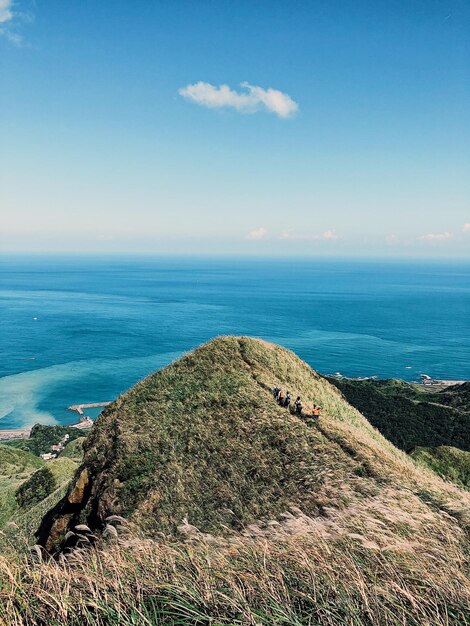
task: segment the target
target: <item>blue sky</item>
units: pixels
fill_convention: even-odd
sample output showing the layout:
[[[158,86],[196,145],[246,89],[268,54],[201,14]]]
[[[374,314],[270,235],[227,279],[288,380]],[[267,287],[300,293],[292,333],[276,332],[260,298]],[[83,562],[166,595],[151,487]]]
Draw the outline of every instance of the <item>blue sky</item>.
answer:
[[[0,0],[0,161],[3,249],[7,251],[324,255],[463,256],[470,251],[470,3],[462,0],[345,1],[199,0],[89,2],[85,0]]]

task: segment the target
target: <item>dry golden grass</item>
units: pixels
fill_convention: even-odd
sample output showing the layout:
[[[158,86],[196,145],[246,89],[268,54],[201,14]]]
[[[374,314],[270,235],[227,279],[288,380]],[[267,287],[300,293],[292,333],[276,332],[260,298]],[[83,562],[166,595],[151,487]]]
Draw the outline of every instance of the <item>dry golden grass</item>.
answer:
[[[466,624],[470,593],[451,528],[442,536],[420,533],[397,544],[387,546],[389,532],[375,527],[373,531],[378,545],[352,534],[342,533],[333,537],[330,527],[326,530],[313,524],[309,529],[279,531],[275,537],[234,537],[223,545],[213,545],[204,541],[193,544],[170,545],[146,539],[128,539],[125,545],[79,553],[66,566],[51,562],[32,569],[0,558],[0,622],[6,626],[44,625],[169,624],[187,626],[199,624],[273,625],[277,624],[308,625],[441,626]],[[447,553],[445,557],[437,542],[444,542]],[[385,505],[383,517],[390,516],[389,508]],[[403,523],[399,518],[392,520],[393,524]]]

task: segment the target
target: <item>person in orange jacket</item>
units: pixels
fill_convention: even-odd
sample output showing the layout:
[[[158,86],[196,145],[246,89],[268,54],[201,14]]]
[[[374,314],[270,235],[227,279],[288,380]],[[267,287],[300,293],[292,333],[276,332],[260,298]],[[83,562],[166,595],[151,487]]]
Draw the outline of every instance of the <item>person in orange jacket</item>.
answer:
[[[319,418],[320,416],[321,407],[315,403],[313,404],[312,413],[312,417],[315,418]]]

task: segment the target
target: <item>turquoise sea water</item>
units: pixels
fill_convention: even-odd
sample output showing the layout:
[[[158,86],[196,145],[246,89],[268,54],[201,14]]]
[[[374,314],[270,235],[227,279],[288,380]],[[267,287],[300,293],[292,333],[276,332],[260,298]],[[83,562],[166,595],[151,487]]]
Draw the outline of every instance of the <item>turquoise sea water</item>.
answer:
[[[1,280],[0,339],[0,430],[40,423],[71,423],[77,416],[65,410],[71,404],[110,400],[151,372],[212,337],[222,334],[244,334],[261,337],[289,347],[321,373],[339,372],[349,376],[399,377],[413,381],[422,372],[439,378],[470,379],[470,263],[357,261],[202,259],[4,257],[0,259]]]

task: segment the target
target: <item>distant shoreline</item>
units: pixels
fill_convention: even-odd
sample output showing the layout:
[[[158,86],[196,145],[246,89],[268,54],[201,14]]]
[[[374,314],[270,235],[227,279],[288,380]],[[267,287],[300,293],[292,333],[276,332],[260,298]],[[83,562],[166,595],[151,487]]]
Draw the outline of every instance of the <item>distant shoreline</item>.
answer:
[[[397,380],[401,380],[407,384],[419,386],[426,391],[441,391],[450,387],[457,386],[470,382],[470,380],[455,380],[433,379],[428,379],[417,381],[407,381],[403,379],[395,379]],[[364,381],[372,381],[377,382],[383,380],[392,380],[390,379],[382,379],[375,376],[353,377],[343,375],[336,373],[338,374],[329,374],[321,375],[327,378],[334,378],[350,380],[363,382]]]
[[[96,408],[105,407],[111,404],[111,400],[106,402],[84,403],[69,406],[67,410],[78,413],[81,417],[80,423],[68,424],[54,424],[54,426],[60,426],[79,429],[83,429],[90,428],[94,422],[90,417],[84,415],[83,409],[90,408]],[[10,429],[0,430],[0,441],[4,441],[16,439],[24,439],[29,438],[32,428],[20,428],[18,429]]]
[[[0,430],[0,442],[13,440],[20,439],[29,439],[32,429],[33,428],[21,428],[19,429],[12,429]],[[88,420],[85,420],[78,423],[70,424],[55,424],[52,426],[60,426],[70,428],[75,428],[81,430],[91,428],[94,422],[94,421],[89,418]]]
[[[403,381],[409,384],[413,384],[423,388],[426,391],[441,391],[450,387],[467,383],[470,380],[449,380],[433,379],[428,382],[415,382]],[[17,429],[10,429],[0,430],[0,442],[18,439],[25,439],[29,438],[32,428],[21,428]],[[112,402],[108,402],[72,405],[67,409],[77,413],[83,417],[83,408],[107,407]],[[340,378],[359,381],[371,381],[388,380],[386,379],[379,379],[375,376],[369,377],[350,377],[337,374],[320,374],[326,378]],[[89,418],[74,424],[54,424],[57,426],[61,426],[80,429],[85,429],[90,427],[95,422]]]
[[[10,430],[0,430],[0,442],[15,439],[24,439],[29,438],[32,429],[12,429]]]

